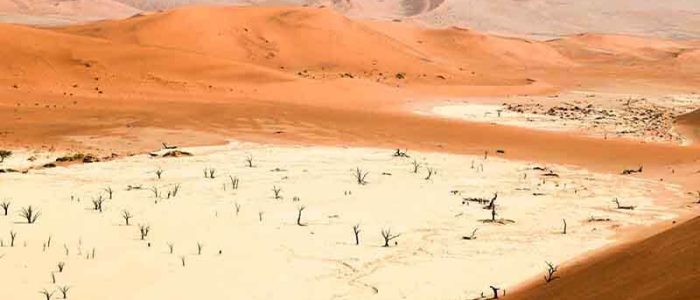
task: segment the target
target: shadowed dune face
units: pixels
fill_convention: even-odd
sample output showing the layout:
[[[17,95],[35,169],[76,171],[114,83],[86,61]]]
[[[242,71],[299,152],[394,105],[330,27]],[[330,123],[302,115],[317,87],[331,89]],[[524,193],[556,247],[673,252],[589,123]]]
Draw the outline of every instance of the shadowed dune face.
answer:
[[[680,130],[684,134],[688,136],[696,142],[700,141],[700,109],[699,109],[685,115],[681,116],[677,119],[677,124]]]
[[[693,299],[697,297],[698,289],[697,281],[700,277],[700,217],[692,220],[643,241],[619,248],[579,265],[563,269],[559,278],[546,285],[537,284],[538,287],[504,297],[509,300],[520,299],[667,299]]]

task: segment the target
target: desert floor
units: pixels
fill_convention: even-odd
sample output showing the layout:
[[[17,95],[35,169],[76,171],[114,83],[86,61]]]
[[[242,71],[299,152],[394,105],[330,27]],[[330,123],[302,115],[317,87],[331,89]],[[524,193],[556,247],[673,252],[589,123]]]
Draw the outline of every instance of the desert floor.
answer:
[[[507,289],[541,273],[547,260],[557,264],[616,241],[619,228],[670,220],[689,209],[684,207],[691,198],[677,185],[629,176],[594,173],[581,168],[510,161],[495,156],[472,156],[408,151],[408,157],[395,157],[392,149],[280,146],[235,142],[224,146],[185,149],[192,157],[167,158],[138,155],[107,162],[41,169],[6,175],[0,185],[4,202],[11,203],[8,215],[0,217],[2,228],[1,280],[13,288],[4,292],[11,299],[40,298],[36,291],[69,285],[72,299],[190,299],[194,297],[265,299],[358,299],[372,296],[377,299],[464,299],[490,295],[489,284]],[[29,205],[41,213],[35,224],[27,224],[18,214]],[[496,223],[486,222],[493,217],[486,203],[464,200],[470,198],[491,199],[496,192]],[[21,164],[31,154],[39,161],[55,159],[55,155],[28,153],[16,155],[14,161]],[[398,236],[383,248],[382,230]],[[368,173],[365,184],[357,184],[356,168]],[[360,224],[360,245],[356,245],[352,226]],[[617,209],[612,201],[616,198],[634,210]],[[147,237],[140,239],[140,225],[151,227]],[[677,199],[661,206],[654,199],[662,197]],[[122,216],[125,210],[134,216],[127,227]],[[104,200],[101,211],[95,209],[94,201]],[[297,224],[298,210],[303,206],[301,226]],[[207,169],[214,170],[214,178],[205,175]],[[10,231],[17,235],[11,247]],[[58,270],[58,263],[66,263],[62,272]],[[466,239],[477,228],[473,241]],[[233,179],[239,179],[238,187],[233,189]],[[251,156],[253,168],[248,166],[247,158]],[[420,165],[414,174],[414,160]],[[563,219],[568,229],[563,235]],[[273,189],[280,189],[277,200]]]

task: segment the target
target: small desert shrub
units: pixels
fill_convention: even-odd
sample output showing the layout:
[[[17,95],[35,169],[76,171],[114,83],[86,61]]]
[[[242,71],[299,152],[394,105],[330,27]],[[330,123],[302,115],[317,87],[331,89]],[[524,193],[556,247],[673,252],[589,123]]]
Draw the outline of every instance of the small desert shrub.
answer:
[[[6,150],[0,150],[0,163],[4,162],[5,158],[12,156],[12,151]]]
[[[62,273],[65,266],[65,262],[60,262],[58,263],[57,264],[57,265],[59,273]]]
[[[434,169],[429,167],[428,169],[427,167],[427,177],[426,175],[425,180],[430,180],[431,176],[436,173]]]
[[[414,174],[418,173],[418,171],[421,165],[418,161],[414,159],[412,163],[413,168],[413,172]]]
[[[174,248],[174,244],[172,243],[167,243],[167,245],[169,249],[169,253],[172,254],[173,254]]]
[[[402,151],[398,148],[397,148],[393,156],[396,157],[404,157],[408,158],[410,156],[407,154],[407,150]]]
[[[360,241],[359,239],[359,235],[361,231],[360,228],[360,224],[357,224],[353,226],[353,229],[355,240],[356,245],[359,245]]]
[[[164,170],[160,168],[156,170],[155,173],[158,179],[161,179],[162,177],[163,172],[164,174]]]
[[[273,186],[272,190],[274,194],[274,199],[280,199],[282,198],[280,194],[281,194],[281,188],[277,187],[278,186]]]
[[[474,240],[478,237],[476,237],[476,233],[478,230],[478,228],[475,228],[470,236],[463,236],[462,238],[465,240]]]
[[[238,216],[240,212],[241,206],[240,204],[236,202],[234,205],[235,205],[235,207],[236,215]]]
[[[369,173],[370,172],[365,172],[358,167],[355,171],[354,176],[356,180],[356,182],[360,185],[364,185],[368,182],[366,182],[366,178]]]
[[[134,216],[127,210],[123,210],[122,213],[122,218],[124,219],[126,227],[127,226],[129,226],[131,224],[129,223],[130,219]]]
[[[36,210],[30,205],[31,206],[25,207],[27,208],[22,208],[22,210],[19,214],[25,219],[28,224],[34,224],[40,215],[40,211]]]
[[[197,245],[197,252],[199,256],[200,254],[201,256],[202,252],[204,245],[202,243],[198,242]]]
[[[551,262],[545,262],[547,266],[546,274],[544,277],[545,281],[548,283],[558,278],[555,274],[558,270],[558,266],[553,265]]]
[[[46,300],[51,300],[55,292],[55,290],[50,292],[48,290],[44,289],[38,293],[43,294]]]
[[[384,240],[384,243],[383,247],[390,247],[389,244],[390,241],[399,237],[401,235],[399,234],[392,234],[391,229],[382,229],[381,232],[381,234]]]
[[[139,227],[140,234],[141,236],[141,240],[145,240],[145,239],[148,235],[150,231],[150,226],[146,224],[140,224]]]
[[[9,208],[11,204],[10,202],[5,201],[1,203],[0,202],[0,207],[3,209],[5,217],[6,215],[7,217],[9,210]]]

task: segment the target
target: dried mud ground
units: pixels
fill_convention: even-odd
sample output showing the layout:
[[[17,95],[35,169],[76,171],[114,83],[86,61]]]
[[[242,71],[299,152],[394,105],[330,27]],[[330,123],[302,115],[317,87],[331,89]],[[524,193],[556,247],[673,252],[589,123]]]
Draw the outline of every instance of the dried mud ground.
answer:
[[[209,298],[284,299],[358,299],[372,296],[376,299],[469,299],[489,295],[489,284],[508,289],[533,276],[540,276],[547,260],[557,264],[616,241],[620,230],[673,218],[693,208],[685,206],[691,198],[678,185],[631,176],[594,173],[581,168],[509,161],[492,154],[488,157],[408,151],[409,157],[395,157],[392,149],[286,146],[233,142],[224,146],[187,148],[194,156],[171,158],[137,155],[100,163],[78,164],[4,174],[0,187],[3,202],[11,202],[7,216],[1,216],[0,280],[12,288],[4,292],[5,299],[39,299],[39,291],[69,287],[68,299],[190,299],[205,296]],[[9,165],[24,164],[28,156],[38,156],[37,162],[53,160],[56,154],[19,153],[5,162]],[[485,221],[491,218],[491,211],[467,198],[491,199],[496,192],[496,224]],[[27,224],[20,216],[21,209],[30,206],[42,213],[34,224]],[[383,248],[382,229],[398,236]],[[354,174],[358,168],[367,173],[366,184],[358,184]],[[356,246],[352,226],[360,224],[360,244]],[[621,210],[611,202],[614,198],[635,210]],[[140,226],[151,228],[147,236],[141,241]],[[124,210],[133,215],[128,226],[124,224]],[[93,202],[103,198],[102,211],[96,210]],[[672,200],[660,204],[654,200],[662,197]],[[297,224],[298,211],[302,206],[301,225]],[[204,173],[214,168],[213,179]],[[567,233],[563,235],[563,218],[567,224]],[[17,234],[11,247],[10,232]],[[475,239],[466,240],[476,228]],[[60,262],[66,264],[62,272],[57,268]],[[247,157],[252,157],[252,167],[248,167]],[[414,174],[414,159],[420,166]],[[273,189],[280,189],[277,200]],[[239,179],[235,190],[233,179]]]

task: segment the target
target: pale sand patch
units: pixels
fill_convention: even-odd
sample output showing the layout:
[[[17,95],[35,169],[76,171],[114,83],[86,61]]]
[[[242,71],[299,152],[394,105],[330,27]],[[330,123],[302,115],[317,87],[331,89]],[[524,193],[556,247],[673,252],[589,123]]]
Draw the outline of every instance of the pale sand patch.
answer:
[[[275,146],[233,142],[227,146],[188,148],[196,156],[166,159],[140,155],[111,161],[0,175],[0,197],[12,202],[10,216],[0,216],[0,236],[5,246],[0,249],[0,282],[12,288],[3,290],[4,299],[36,299],[40,289],[53,289],[58,285],[70,285],[69,299],[368,299],[460,299],[488,292],[489,284],[509,288],[544,271],[544,260],[559,263],[612,242],[617,228],[633,224],[647,224],[675,217],[675,210],[655,205],[654,196],[663,193],[683,197],[677,186],[628,176],[607,175],[561,166],[547,166],[562,177],[543,177],[532,164],[488,157],[409,152],[410,158],[392,157],[392,150],[378,149]],[[462,197],[490,197],[498,191],[497,210],[500,217],[516,221],[507,225],[484,224],[478,220],[490,218],[490,212],[476,203],[462,204]],[[42,214],[35,225],[22,224],[19,209],[28,205],[38,207]],[[92,210],[91,199],[103,194],[106,187],[114,188],[114,199],[105,202],[103,214]],[[390,248],[382,248],[381,229],[389,229],[401,235]],[[149,189],[156,186],[163,197],[178,183],[181,187],[178,195],[170,199],[157,199]],[[358,185],[352,175],[356,166],[368,171],[367,185]],[[613,209],[612,198],[619,197],[622,203],[637,206],[632,212]],[[141,241],[136,223],[152,226],[147,241]],[[124,226],[120,214],[125,208],[134,215],[131,227]],[[352,225],[361,224],[361,245],[355,246]],[[66,263],[65,271],[55,274],[57,285],[50,282],[60,260]],[[296,225],[297,206],[305,205],[301,227]],[[423,164],[418,174],[412,173],[411,163],[414,158]],[[240,188],[232,191],[229,175],[240,178]],[[14,248],[8,247],[10,229],[18,233]],[[204,178],[204,168],[216,168],[215,179]],[[283,199],[273,199],[272,186],[280,187]],[[246,167],[245,156],[253,155],[255,168]],[[613,219],[609,222],[588,222],[591,216]],[[461,239],[479,227],[476,240]],[[568,235],[561,234],[562,218],[568,221]],[[425,181],[427,166],[438,172]],[[126,191],[127,185],[142,185],[143,190]],[[197,242],[204,244],[202,255],[197,254]],[[156,179],[155,170],[164,170],[161,180]],[[174,254],[170,254],[166,243],[174,243]],[[50,235],[51,247],[42,250]],[[235,202],[242,206],[237,216]],[[95,250],[95,259],[85,258]]]
[[[657,142],[671,142],[686,145],[692,144],[692,140],[680,133],[674,122],[677,117],[700,108],[700,94],[669,95],[665,96],[651,95],[639,95],[597,92],[575,91],[554,97],[533,96],[502,98],[474,98],[446,101],[428,106],[424,105],[412,108],[416,114],[438,116],[448,118],[552,131],[564,131],[602,138],[615,137]]]

